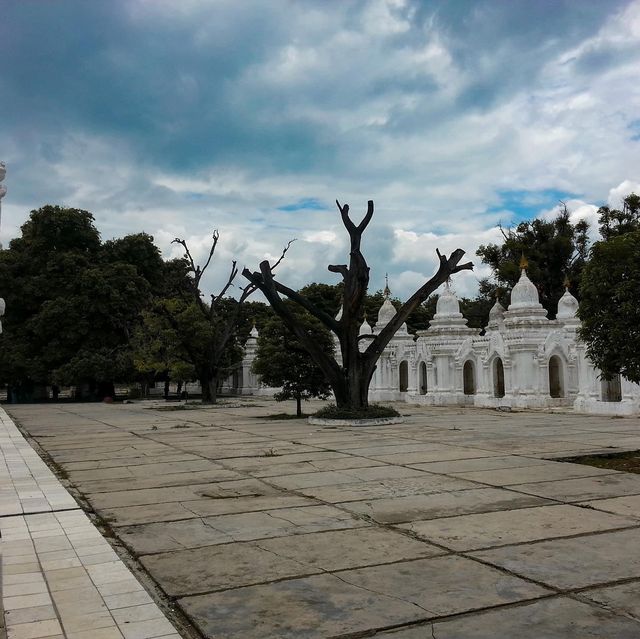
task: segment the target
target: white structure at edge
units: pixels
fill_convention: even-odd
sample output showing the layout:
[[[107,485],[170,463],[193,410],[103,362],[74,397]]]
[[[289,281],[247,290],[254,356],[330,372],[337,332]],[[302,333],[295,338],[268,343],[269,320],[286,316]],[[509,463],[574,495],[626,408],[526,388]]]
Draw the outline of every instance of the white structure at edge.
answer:
[[[428,330],[418,331],[415,338],[401,329],[384,350],[370,388],[370,400],[398,400],[427,405],[469,405],[485,407],[542,408],[571,407],[580,412],[619,415],[640,414],[640,386],[624,379],[600,380],[600,373],[586,356],[586,347],[576,335],[581,322],[577,319],[578,302],[567,289],[559,301],[557,319],[549,321],[546,311],[539,302],[538,291],[523,268],[518,282],[511,292],[511,303],[506,311],[497,300],[491,311],[485,333],[468,327],[455,294],[447,283],[437,302],[436,313]],[[385,313],[373,329],[377,333],[390,319]]]
[[[0,232],[1,230],[1,203],[2,199],[6,194],[7,190],[2,184],[6,174],[6,166],[4,162],[0,162]],[[4,316],[5,310],[5,301],[0,296],[0,317]],[[0,335],[2,332],[2,325],[0,320]],[[0,242],[0,250],[2,249],[2,245]]]
[[[577,412],[617,415],[640,414],[640,386],[625,379],[601,380],[600,373],[586,356],[586,347],[576,335],[581,322],[577,319],[578,302],[567,289],[559,301],[557,319],[549,321],[546,311],[539,302],[538,291],[523,268],[518,282],[511,292],[511,303],[506,311],[497,300],[491,311],[484,335],[477,329],[469,328],[461,312],[458,299],[448,283],[437,301],[436,312],[429,328],[412,335],[403,324],[382,353],[372,380],[369,397],[371,401],[405,401],[412,404],[528,408],[573,407]],[[258,378],[250,371],[256,348],[257,332],[254,328],[246,345],[242,377],[248,383],[241,385],[243,394],[272,394],[276,390],[261,387]],[[364,320],[362,334],[378,334],[396,313],[386,286],[384,300],[373,328]]]

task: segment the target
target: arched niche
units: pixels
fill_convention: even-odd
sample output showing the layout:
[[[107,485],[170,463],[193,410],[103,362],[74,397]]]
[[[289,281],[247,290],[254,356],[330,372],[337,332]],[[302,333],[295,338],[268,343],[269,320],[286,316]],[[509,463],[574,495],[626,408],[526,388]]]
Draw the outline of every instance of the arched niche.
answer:
[[[399,368],[399,388],[400,392],[407,392],[408,388],[408,362],[405,360],[400,363]]]
[[[428,389],[427,382],[427,367],[425,362],[421,362],[419,368],[419,391],[422,395],[426,394]]]
[[[549,393],[552,398],[561,398],[565,397],[565,393],[564,374],[562,361],[558,355],[553,355],[549,360],[548,370],[549,380]]]
[[[474,395],[476,391],[475,366],[473,360],[468,360],[464,363],[463,370],[463,391],[465,395]]]
[[[504,367],[501,357],[496,357],[493,362],[492,368],[493,372],[493,385],[494,397],[499,398],[504,397],[505,393]]]

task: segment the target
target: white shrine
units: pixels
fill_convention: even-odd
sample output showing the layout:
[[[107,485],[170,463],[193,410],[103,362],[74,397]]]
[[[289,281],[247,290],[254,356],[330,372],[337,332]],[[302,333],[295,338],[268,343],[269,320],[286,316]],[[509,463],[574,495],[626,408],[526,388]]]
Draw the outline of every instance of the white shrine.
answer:
[[[448,283],[438,299],[435,315],[428,329],[411,334],[402,326],[382,353],[369,390],[369,401],[397,401],[434,406],[465,406],[519,408],[524,409],[570,407],[579,412],[614,415],[640,414],[640,386],[620,377],[607,381],[600,378],[600,373],[586,356],[586,347],[576,335],[581,321],[577,318],[578,302],[567,289],[558,304],[557,318],[549,321],[546,311],[539,302],[538,291],[523,268],[518,282],[511,292],[510,304],[506,310],[497,301],[491,310],[487,327],[482,335],[480,330],[468,327],[455,294]],[[263,387],[251,368],[257,345],[258,332],[254,327],[246,344],[240,383],[242,394],[271,394],[276,390]],[[377,333],[394,317],[396,311],[390,300],[390,290],[385,287],[385,299],[373,327],[364,319],[361,335]]]

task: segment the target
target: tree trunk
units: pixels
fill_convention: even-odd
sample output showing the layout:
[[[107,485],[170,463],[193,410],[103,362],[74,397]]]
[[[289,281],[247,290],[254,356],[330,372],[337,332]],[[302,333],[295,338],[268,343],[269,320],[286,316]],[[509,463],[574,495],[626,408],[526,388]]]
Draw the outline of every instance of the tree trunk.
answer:
[[[217,376],[208,376],[201,379],[200,381],[202,392],[202,403],[207,403],[216,404],[217,402],[218,381]]]
[[[302,417],[301,398],[301,397],[300,393],[296,393],[296,413],[297,417]]]
[[[164,383],[164,398],[166,401],[169,397],[170,387],[170,382],[168,378]]]
[[[364,303],[369,281],[369,267],[361,251],[361,238],[373,215],[374,208],[373,201],[369,201],[366,214],[357,226],[349,216],[349,207],[336,201],[343,223],[349,234],[350,240],[349,264],[329,265],[328,270],[342,275],[344,286],[342,308],[340,318],[334,318],[318,307],[307,298],[274,279],[273,270],[279,261],[272,266],[267,259],[260,263],[260,271],[252,272],[245,268],[243,274],[255,288],[261,290],[274,310],[294,333],[328,380],[334,392],[336,404],[339,408],[364,409],[368,408],[368,391],[378,358],[395,334],[411,313],[454,273],[473,268],[471,263],[459,264],[465,251],[457,248],[448,258],[435,249],[440,262],[437,272],[406,301],[383,329],[373,337],[363,353],[359,348],[359,329],[364,313]],[[335,358],[321,349],[296,316],[283,301],[281,294],[310,313],[336,335],[340,342],[342,361],[339,365]]]

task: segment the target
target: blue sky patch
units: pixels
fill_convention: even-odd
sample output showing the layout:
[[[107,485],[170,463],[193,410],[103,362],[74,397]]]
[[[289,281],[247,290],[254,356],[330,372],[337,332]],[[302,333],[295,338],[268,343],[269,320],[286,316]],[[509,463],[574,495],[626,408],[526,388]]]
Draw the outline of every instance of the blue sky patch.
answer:
[[[293,212],[305,210],[311,210],[315,211],[320,210],[326,210],[327,206],[316,198],[305,198],[296,202],[278,207],[277,210],[285,212]]]
[[[486,212],[495,212],[503,210],[507,210],[513,212],[515,222],[523,221],[532,219],[538,216],[541,211],[550,209],[557,205],[561,200],[565,202],[570,199],[578,197],[578,194],[552,189],[531,191],[527,190],[513,190],[499,191],[498,194],[501,199],[500,204],[489,208]]]

